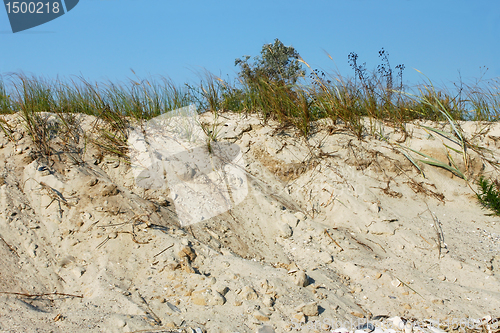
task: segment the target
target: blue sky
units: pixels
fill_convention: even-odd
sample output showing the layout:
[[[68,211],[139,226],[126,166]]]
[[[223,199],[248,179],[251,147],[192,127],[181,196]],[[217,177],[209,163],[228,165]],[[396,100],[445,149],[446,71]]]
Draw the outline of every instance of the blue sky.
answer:
[[[91,81],[105,81],[122,82],[133,77],[131,68],[142,78],[159,75],[171,77],[176,83],[197,82],[196,72],[206,69],[224,78],[235,76],[234,59],[246,55],[258,56],[263,44],[273,42],[277,37],[286,45],[293,45],[310,66],[330,72],[337,71],[344,76],[353,76],[346,58],[350,52],[356,52],[369,69],[374,69],[379,63],[378,52],[383,46],[388,53],[391,65],[406,64],[404,79],[410,83],[418,83],[422,78],[413,68],[420,70],[439,85],[457,83],[460,74],[466,83],[479,78],[488,67],[485,78],[500,77],[500,0],[314,0],[308,1],[286,0],[219,1],[121,0],[80,0],[79,4],[70,12],[50,22],[23,32],[12,34],[5,8],[0,7],[0,73],[22,72],[48,78],[69,78],[73,75],[82,76]],[[333,62],[325,53],[332,55]]]

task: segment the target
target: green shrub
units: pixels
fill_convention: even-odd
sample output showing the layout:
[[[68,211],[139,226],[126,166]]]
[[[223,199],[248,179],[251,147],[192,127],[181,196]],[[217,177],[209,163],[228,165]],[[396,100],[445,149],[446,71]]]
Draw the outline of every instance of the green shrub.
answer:
[[[494,215],[500,216],[500,198],[499,183],[495,180],[496,181],[491,181],[481,176],[478,182],[479,188],[480,193],[476,193],[479,201],[483,207],[492,211]]]
[[[235,66],[240,66],[240,71],[239,75],[245,82],[254,82],[263,78],[273,81],[279,81],[288,84],[295,84],[299,78],[304,76],[305,73],[299,60],[300,57],[297,51],[291,46],[285,46],[279,39],[275,39],[273,44],[264,44],[261,51],[261,57],[254,57],[254,63],[249,63],[250,56],[246,56],[242,59],[235,59]]]

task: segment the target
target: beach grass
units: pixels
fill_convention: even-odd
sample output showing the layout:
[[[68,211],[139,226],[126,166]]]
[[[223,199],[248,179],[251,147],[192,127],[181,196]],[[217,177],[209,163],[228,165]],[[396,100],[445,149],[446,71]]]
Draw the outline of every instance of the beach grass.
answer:
[[[391,71],[385,54],[381,53],[384,65],[371,74],[357,64],[357,55],[351,54],[349,59],[355,74],[351,77],[344,77],[337,73],[325,73],[313,68],[303,59],[298,59],[307,69],[308,74],[291,83],[258,73],[249,77],[237,76],[232,83],[204,70],[199,76],[199,82],[179,85],[164,77],[143,79],[136,77],[126,82],[91,82],[81,77],[65,81],[48,79],[17,73],[0,76],[0,128],[12,141],[13,130],[1,115],[18,113],[39,155],[49,156],[55,152],[51,141],[63,137],[66,146],[84,141],[96,145],[105,154],[111,154],[127,160],[127,139],[131,121],[142,122],[176,109],[194,104],[199,113],[213,112],[216,118],[219,111],[259,114],[264,122],[271,120],[277,121],[279,126],[295,128],[305,138],[312,134],[312,122],[327,117],[343,131],[360,140],[370,136],[385,140],[409,159],[424,177],[420,163],[441,167],[466,180],[471,188],[468,177],[468,151],[474,151],[497,170],[500,168],[496,158],[486,149],[466,137],[460,126],[460,121],[497,122],[500,117],[500,79],[482,80],[469,84],[459,82],[450,87],[439,88],[423,75],[423,82],[413,87],[404,86],[402,76],[404,66],[400,65]],[[441,127],[419,125],[449,142],[442,145],[448,156],[448,161],[441,161],[401,144],[408,137],[407,124],[416,120],[431,120]],[[402,141],[390,142],[377,132],[381,122],[402,133]],[[91,115],[95,119],[90,133],[82,133],[75,117],[79,114]],[[208,137],[207,147],[217,139],[216,123],[203,128]],[[465,169],[460,169],[452,157],[451,150],[461,155]],[[492,193],[492,187],[485,188]]]
[[[79,78],[64,82],[60,80],[52,81],[43,78],[21,74],[3,75],[0,81],[0,114],[21,112],[27,123],[31,133],[41,140],[49,140],[48,133],[34,133],[36,124],[46,127],[38,114],[42,112],[61,114],[81,113],[97,117],[101,123],[109,126],[109,136],[125,136],[126,118],[146,120],[190,104],[195,104],[200,113],[224,111],[259,113],[264,120],[273,119],[285,126],[295,126],[303,135],[308,136],[311,122],[326,117],[343,126],[358,138],[374,132],[364,124],[363,118],[380,120],[404,132],[406,123],[414,120],[451,121],[498,121],[500,116],[500,80],[492,80],[469,85],[461,83],[452,91],[447,88],[438,89],[428,80],[414,87],[390,86],[378,75],[363,78],[343,77],[338,74],[319,75],[304,61],[310,71],[310,78],[303,78],[294,84],[271,80],[267,76],[256,77],[251,81],[236,78],[234,82],[225,81],[209,72],[205,72],[198,83],[177,85],[167,78],[153,79],[132,79],[124,83],[103,82],[95,83]]]

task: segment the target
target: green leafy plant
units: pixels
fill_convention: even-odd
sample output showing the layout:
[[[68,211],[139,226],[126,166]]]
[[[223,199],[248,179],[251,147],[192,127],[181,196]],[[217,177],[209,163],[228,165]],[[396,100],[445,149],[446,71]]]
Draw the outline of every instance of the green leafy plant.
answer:
[[[497,180],[491,181],[481,176],[478,181],[479,193],[477,193],[477,197],[481,205],[485,208],[493,211],[493,215],[500,216],[500,185]]]

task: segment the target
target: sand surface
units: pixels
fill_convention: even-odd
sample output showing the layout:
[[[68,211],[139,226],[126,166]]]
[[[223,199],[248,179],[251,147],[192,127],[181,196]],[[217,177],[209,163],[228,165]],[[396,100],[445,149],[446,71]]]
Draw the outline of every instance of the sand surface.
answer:
[[[53,154],[49,159],[38,155],[18,115],[2,116],[13,130],[13,142],[0,130],[0,332],[325,332],[342,327],[354,332],[359,319],[387,322],[387,316],[421,321],[481,320],[500,316],[500,220],[480,207],[471,186],[447,170],[420,163],[425,179],[403,154],[401,146],[421,151],[441,161],[447,161],[445,139],[414,124],[407,125],[411,136],[406,139],[387,125],[377,124],[372,134],[361,141],[330,121],[318,121],[307,141],[291,128],[281,128],[272,122],[264,123],[258,116],[223,113],[218,117],[218,141],[237,144],[241,152],[246,192],[226,211],[196,223],[182,224],[170,188],[139,187],[132,166],[123,159],[102,153],[83,139],[71,150],[65,138],[52,138]],[[461,125],[473,141],[498,154],[500,127],[470,122]],[[493,168],[471,151],[467,175],[492,174]],[[89,132],[94,118],[78,114],[79,129]],[[450,151],[459,168],[466,171],[460,155]],[[186,181],[196,182],[197,173],[183,173]],[[213,114],[203,114],[203,121],[213,122]],[[421,327],[420,331],[439,333],[438,324],[434,330]],[[499,329],[494,321],[490,329]]]

